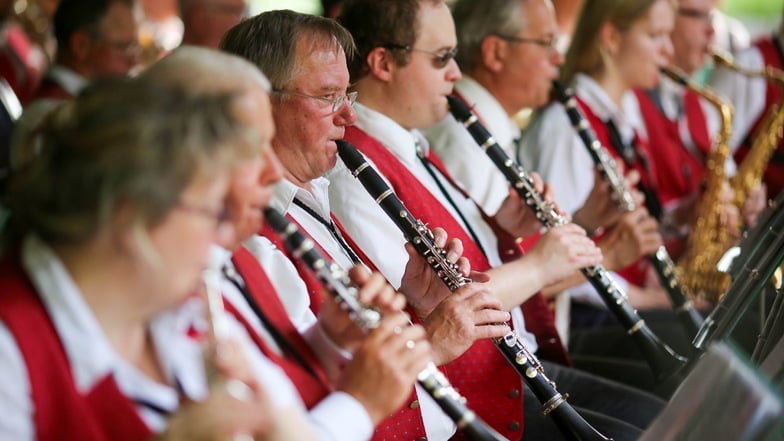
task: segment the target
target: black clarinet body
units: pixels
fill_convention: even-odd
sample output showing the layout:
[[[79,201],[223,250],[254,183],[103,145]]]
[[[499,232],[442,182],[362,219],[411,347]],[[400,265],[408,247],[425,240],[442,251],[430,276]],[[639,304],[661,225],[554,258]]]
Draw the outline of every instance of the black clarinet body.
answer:
[[[573,95],[568,89],[558,82],[554,81],[552,90],[554,95],[564,107],[571,122],[595,163],[604,179],[609,183],[613,199],[625,213],[636,209],[636,204],[629,190],[624,183],[623,179],[617,172],[615,161],[597,138],[590,125],[578,107]],[[698,311],[693,307],[692,303],[684,293],[675,271],[675,264],[666,249],[662,245],[655,253],[647,256],[673,304],[673,309],[682,327],[691,339],[696,335],[704,320]]]
[[[421,220],[415,219],[403,203],[381,177],[367,162],[364,157],[356,148],[346,141],[337,141],[339,155],[352,173],[357,178],[414,247],[452,292],[472,281],[463,276],[455,264],[447,260],[445,250],[435,244],[432,232]],[[566,401],[568,395],[563,395],[557,391],[555,385],[544,373],[543,367],[534,354],[530,352],[520,340],[517,333],[510,331],[505,337],[493,339],[494,344],[525,381],[543,405],[542,413],[553,418],[557,426],[569,441],[610,441],[581,417]]]
[[[655,335],[629,304],[625,293],[612,278],[602,265],[580,269],[582,273],[599,294],[624,328],[634,340],[653,372],[658,382],[664,381],[685,364],[686,360],[675,352]],[[462,101],[449,96],[450,110],[454,117],[466,127],[474,139],[504,175],[523,201],[534,213],[547,229],[563,225],[568,222],[536,189],[532,177],[507,155],[483,126],[479,123],[478,119]]]
[[[365,306],[358,300],[356,288],[352,285],[346,273],[339,265],[330,261],[318,251],[311,239],[299,231],[298,227],[273,208],[267,207],[264,211],[267,222],[281,237],[289,251],[297,258],[302,259],[356,324],[366,332],[378,327],[381,317],[378,312]],[[435,401],[439,406],[472,441],[504,441],[507,439],[499,434],[467,407],[465,398],[458,393],[434,364],[430,363],[418,376],[417,382]]]

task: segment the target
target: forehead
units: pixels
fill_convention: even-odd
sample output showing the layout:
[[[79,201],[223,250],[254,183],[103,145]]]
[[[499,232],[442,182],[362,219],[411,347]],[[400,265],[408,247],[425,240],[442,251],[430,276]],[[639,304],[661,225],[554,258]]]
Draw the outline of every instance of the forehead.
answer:
[[[700,10],[707,11],[717,6],[719,0],[680,0],[677,2],[677,6],[682,7],[691,8]]]
[[[520,0],[518,3],[520,7],[518,8],[519,22],[526,26],[525,31],[535,34],[557,33],[558,29],[554,9],[550,0]]]
[[[348,85],[348,69],[345,55],[341,47],[335,42],[325,41],[324,37],[320,38],[304,36],[298,39],[295,50],[294,73],[290,83],[304,87],[340,90],[345,89]]]
[[[425,1],[420,3],[417,17],[418,27],[418,37],[416,41],[415,46],[430,50],[455,47],[457,43],[454,22],[448,7],[443,1],[435,4]]]
[[[106,14],[101,22],[101,30],[106,34],[121,35],[136,32],[136,24],[131,7],[123,2],[115,1],[108,7]]]

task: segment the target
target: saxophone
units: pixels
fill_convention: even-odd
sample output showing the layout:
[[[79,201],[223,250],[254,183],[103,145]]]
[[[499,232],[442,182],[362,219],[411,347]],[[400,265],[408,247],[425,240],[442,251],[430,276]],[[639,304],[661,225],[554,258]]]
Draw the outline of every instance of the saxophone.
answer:
[[[697,219],[688,237],[685,251],[678,264],[679,279],[687,291],[715,303],[729,287],[730,275],[717,270],[718,262],[730,246],[731,237],[720,221],[723,207],[721,195],[728,183],[725,164],[730,155],[729,140],[731,133],[733,114],[733,107],[707,87],[697,86],[682,73],[666,67],[662,72],[678,83],[691,89],[715,106],[721,117],[721,128],[716,138],[715,145],[707,159],[705,190],[697,207]]]
[[[734,203],[740,210],[746,200],[750,191],[762,182],[762,177],[769,161],[784,135],[784,107],[783,103],[777,103],[768,110],[752,140],[750,151],[744,160],[739,166],[736,175],[730,179],[730,184],[734,192]],[[714,50],[711,55],[716,64],[727,68],[749,78],[762,78],[772,82],[784,90],[784,71],[768,66],[761,70],[755,71],[738,66],[729,54],[721,53]]]

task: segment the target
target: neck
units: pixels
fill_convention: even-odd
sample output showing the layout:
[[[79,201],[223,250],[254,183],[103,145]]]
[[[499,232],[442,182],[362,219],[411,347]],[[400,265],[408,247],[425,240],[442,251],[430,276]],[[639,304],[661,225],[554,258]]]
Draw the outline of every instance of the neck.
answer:
[[[284,178],[286,179],[298,187],[302,188],[308,191],[308,192],[312,192],[311,180],[298,178],[293,174],[292,174],[287,167],[284,172]]]
[[[514,94],[515,88],[521,87],[516,84],[511,85],[503,81],[500,76],[494,74],[488,71],[478,69],[468,74],[468,75],[488,91],[493,97],[502,107],[508,116],[513,117],[526,106],[510,102]]]
[[[128,269],[131,265],[128,261],[116,256],[116,249],[111,252],[103,252],[96,246],[76,249],[63,246],[54,248],[54,252],[59,256],[82,296],[114,350],[124,359],[138,366],[144,358],[144,354],[149,350],[147,338],[147,323],[150,316],[134,299],[138,297],[140,289],[134,279],[139,280],[138,274],[132,275]]]
[[[407,123],[404,115],[408,110],[406,106],[399,104],[394,95],[386,84],[378,81],[369,76],[357,81],[355,88],[358,92],[358,101],[363,105],[388,117],[403,127],[407,130],[411,130],[418,127]]]
[[[608,95],[613,103],[620,109],[622,99],[624,95],[629,89],[629,87],[618,76],[614,75],[607,71],[593,76],[592,77],[605,91]]]

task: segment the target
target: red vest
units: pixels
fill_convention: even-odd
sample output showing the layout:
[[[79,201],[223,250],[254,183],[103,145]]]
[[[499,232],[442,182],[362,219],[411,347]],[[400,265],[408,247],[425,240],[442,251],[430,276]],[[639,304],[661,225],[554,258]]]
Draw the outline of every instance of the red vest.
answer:
[[[111,375],[98,382],[86,395],[80,392],[75,385],[67,355],[49,315],[30,281],[25,275],[17,254],[0,260],[0,318],[14,337],[27,368],[33,411],[32,415],[36,438],[40,441],[143,441],[151,439],[152,433],[139,416],[134,405],[119,389]],[[2,381],[15,381],[9,377]]]
[[[643,119],[645,122],[648,134],[648,141],[653,154],[650,158],[656,173],[657,190],[663,204],[699,193],[705,169],[704,162],[705,155],[710,152],[711,146],[704,115],[698,100],[684,100],[684,112],[692,139],[700,153],[699,157],[690,152],[681,138],[678,120],[670,120],[659,108],[654,101],[645,91],[637,90],[636,94]]]
[[[271,349],[234,307],[228,306],[226,310],[235,315],[246,328],[253,339],[265,355],[282,368],[297,388],[308,409],[312,408],[330,392],[330,387],[315,355],[291,322],[274,288],[262,267],[251,253],[244,248],[239,248],[232,258],[238,271],[246,282],[248,288],[260,307],[283,335],[308,362],[323,380],[318,381],[298,363],[289,357],[283,357]],[[417,405],[406,404],[395,413],[382,421],[375,429],[373,440],[380,441],[400,441],[413,439],[426,436],[420,412]],[[322,287],[315,277],[310,278],[320,296]],[[416,403],[416,395],[413,389],[407,403]],[[273,237],[279,237],[266,226],[261,231],[267,231]],[[308,269],[303,266],[301,271],[309,273]]]
[[[765,105],[764,110],[753,126],[744,144],[740,146],[735,155],[736,163],[740,164],[749,152],[751,141],[757,134],[761,122],[775,104],[782,103],[782,90],[777,84],[769,81],[766,88]],[[774,153],[766,169],[763,180],[767,185],[768,196],[775,197],[784,189],[784,141],[780,139],[778,148]],[[784,60],[782,60],[780,50],[770,36],[756,41],[754,45],[759,49],[763,57],[765,65],[782,69]]]
[[[624,163],[623,160],[615,149],[611,147],[609,131],[604,121],[596,115],[593,111],[584,101],[577,97],[576,100],[582,111],[595,133],[597,138],[601,143],[617,162]],[[649,158],[648,162],[650,170],[650,174],[646,172],[639,161],[634,164],[635,168],[639,173],[641,178],[640,182],[652,189],[657,188],[654,178],[656,174],[648,145],[641,141],[639,137],[635,135],[635,141],[638,145],[638,149]],[[643,285],[645,280],[645,275],[648,261],[642,257],[638,261],[618,272],[622,277],[631,283],[637,285]]]
[[[72,98],[72,95],[64,89],[62,85],[53,79],[47,76],[45,76],[42,80],[30,101],[41,99],[47,99],[66,100]]]
[[[476,342],[461,356],[443,368],[457,389],[467,398],[469,406],[490,425],[509,439],[520,439],[522,432],[522,399],[520,378],[488,339]],[[472,268],[481,271],[489,269],[489,264],[485,256],[463,228],[429,191],[380,143],[355,127],[346,127],[345,139],[359,149],[375,163],[381,173],[390,180],[393,188],[415,217],[430,225],[443,227],[453,237],[461,239],[464,249],[463,255],[472,263]]]
[[[262,337],[255,332],[248,322],[232,305],[228,304],[226,309],[240,321],[261,351],[272,361],[282,368],[297,389],[303,401],[309,410],[331,392],[331,387],[322,369],[314,352],[303,338],[290,320],[286,311],[269,279],[258,261],[247,249],[241,247],[232,255],[232,260],[238,272],[242,277],[249,292],[271,323],[282,336],[304,359],[312,369],[313,373],[309,372],[295,359],[289,354],[281,355],[270,348]]]

